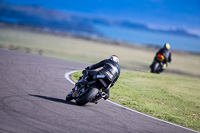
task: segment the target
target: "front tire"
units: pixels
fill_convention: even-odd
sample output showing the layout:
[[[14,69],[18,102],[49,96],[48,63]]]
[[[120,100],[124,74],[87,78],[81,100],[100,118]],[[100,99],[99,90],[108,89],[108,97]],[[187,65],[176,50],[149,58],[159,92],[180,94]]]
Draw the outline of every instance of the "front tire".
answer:
[[[159,64],[160,63],[157,62],[153,63],[153,64],[151,68],[151,72],[154,73],[159,73],[159,67],[160,69]]]
[[[73,92],[72,90],[66,97],[66,101],[70,101],[74,98],[72,96]]]
[[[94,98],[95,98],[95,97],[99,91],[96,87],[92,86],[88,92],[81,96],[76,99],[76,104],[82,106],[89,102]]]

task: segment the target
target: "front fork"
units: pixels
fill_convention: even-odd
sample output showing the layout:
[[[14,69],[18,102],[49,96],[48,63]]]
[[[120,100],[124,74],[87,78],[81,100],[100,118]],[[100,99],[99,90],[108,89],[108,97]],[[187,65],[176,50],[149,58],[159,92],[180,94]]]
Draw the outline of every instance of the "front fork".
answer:
[[[79,96],[78,90],[78,86],[74,86],[76,87],[72,89],[73,93],[72,92],[72,97],[75,98]]]

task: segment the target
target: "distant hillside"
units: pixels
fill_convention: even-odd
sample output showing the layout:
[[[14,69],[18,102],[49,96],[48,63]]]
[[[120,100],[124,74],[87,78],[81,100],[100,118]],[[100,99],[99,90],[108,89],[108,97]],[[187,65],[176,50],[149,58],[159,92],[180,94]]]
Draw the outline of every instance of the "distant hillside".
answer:
[[[0,21],[2,22],[15,23],[29,26],[33,26],[53,30],[57,30],[63,32],[72,32],[76,34],[83,34],[81,33],[90,34],[95,34],[100,35],[100,33],[94,29],[91,23],[87,22],[82,18],[79,18],[75,16],[64,13],[58,11],[45,8],[38,6],[33,6],[13,5],[9,5],[4,3],[0,3]]]
[[[55,30],[61,32],[65,32],[72,33],[77,35],[92,36],[98,36],[103,37],[104,35],[95,28],[95,25],[102,25],[120,27],[132,29],[152,31],[155,32],[161,32],[165,33],[182,35],[195,37],[199,37],[198,36],[193,34],[189,34],[186,30],[182,29],[178,29],[174,30],[171,29],[167,30],[151,29],[147,26],[144,24],[140,24],[128,21],[116,20],[110,20],[91,17],[87,17],[68,13],[50,9],[39,6],[33,6],[15,5],[11,5],[1,2],[0,3],[0,22],[12,23],[24,25],[28,26],[32,26],[51,30]]]

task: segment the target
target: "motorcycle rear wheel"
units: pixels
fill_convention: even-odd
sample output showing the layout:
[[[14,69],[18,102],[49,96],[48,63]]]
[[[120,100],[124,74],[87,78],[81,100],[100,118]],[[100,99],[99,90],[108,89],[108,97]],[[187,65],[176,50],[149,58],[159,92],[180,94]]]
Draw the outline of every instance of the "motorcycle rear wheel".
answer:
[[[93,99],[94,99],[98,92],[99,92],[98,88],[97,88],[93,86],[92,86],[88,92],[81,96],[76,99],[76,104],[82,106],[89,102]]]

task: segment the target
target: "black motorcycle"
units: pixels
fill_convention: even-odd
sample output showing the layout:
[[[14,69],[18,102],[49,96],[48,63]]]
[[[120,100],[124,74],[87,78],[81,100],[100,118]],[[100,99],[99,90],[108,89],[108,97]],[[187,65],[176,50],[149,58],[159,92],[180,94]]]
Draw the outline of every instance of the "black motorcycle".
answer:
[[[76,104],[82,106],[88,103],[88,102],[92,102],[97,104],[97,101],[101,99],[101,98],[105,98],[107,94],[106,95],[105,91],[110,88],[111,84],[107,77],[98,73],[98,74],[93,76],[89,81],[88,70],[83,70],[82,72],[82,76],[80,77],[78,81],[75,85],[75,86],[72,90],[66,97],[66,101],[76,100]]]
[[[156,55],[156,56],[152,64],[150,65],[151,73],[159,73],[163,71],[164,71],[163,66],[164,63],[163,63],[165,59],[165,57],[163,55],[160,54]]]

